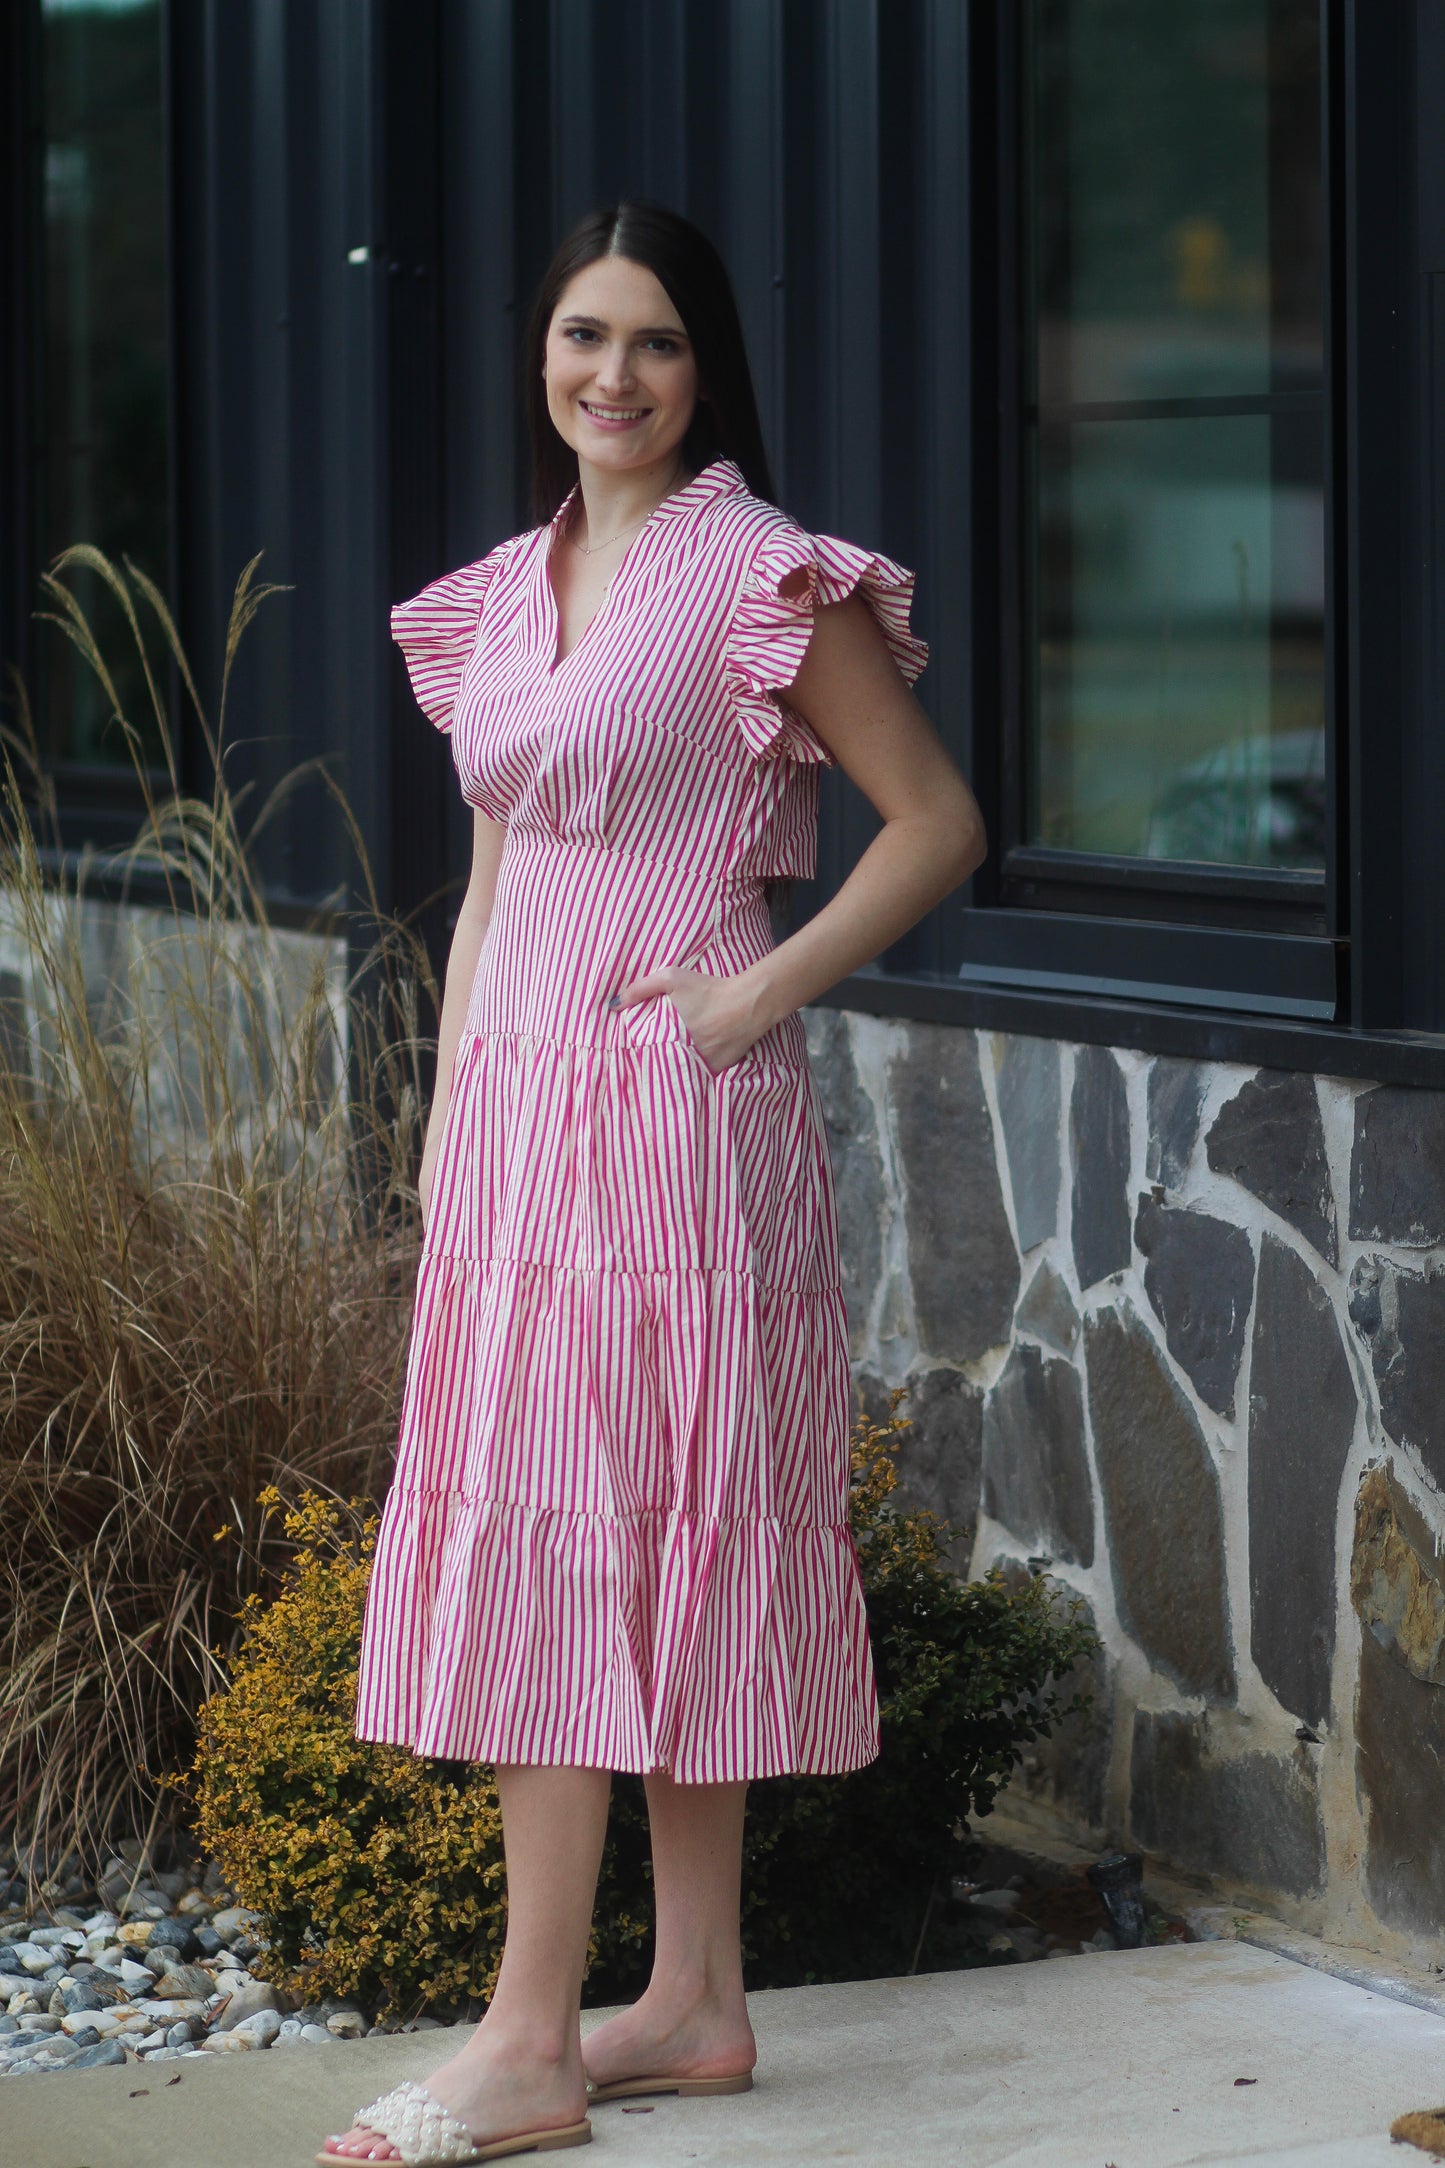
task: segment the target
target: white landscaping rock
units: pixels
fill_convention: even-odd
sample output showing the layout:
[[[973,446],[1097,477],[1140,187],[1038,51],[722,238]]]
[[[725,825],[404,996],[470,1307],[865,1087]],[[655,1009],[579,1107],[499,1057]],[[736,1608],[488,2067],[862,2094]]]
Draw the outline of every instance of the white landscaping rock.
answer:
[[[144,2026],[150,2023],[129,2004],[118,2004],[94,2012],[80,2013],[100,2034],[103,2039],[115,2037],[138,2017]]]
[[[154,1889],[142,1887],[122,1899],[119,1909],[124,1919],[138,1923],[152,1923],[168,1916],[169,1904],[163,1894]]]
[[[258,2049],[269,2047],[279,2033],[282,2021],[280,2012],[273,2008],[264,2008],[256,2011],[237,2025],[234,2031],[247,2035]]]
[[[342,2039],[356,2039],[364,2036],[368,2030],[366,2020],[360,2012],[348,2008],[330,2013],[326,2020],[326,2028],[335,2037]]]
[[[210,1924],[224,1943],[229,1943],[233,1935],[250,1934],[261,1922],[261,1915],[253,1910],[243,1906],[232,1906],[214,1914]]]
[[[244,2032],[232,2030],[211,2033],[203,2044],[205,2050],[212,2053],[253,2051],[256,2043]]]
[[[260,2011],[270,2011],[286,2015],[286,2005],[280,1994],[270,1983],[248,1979],[234,1991],[215,2021],[215,2035],[228,2033]]]
[[[155,1993],[159,1998],[207,1997],[215,1991],[215,1977],[198,1964],[180,1963],[168,1967],[157,1982]]]

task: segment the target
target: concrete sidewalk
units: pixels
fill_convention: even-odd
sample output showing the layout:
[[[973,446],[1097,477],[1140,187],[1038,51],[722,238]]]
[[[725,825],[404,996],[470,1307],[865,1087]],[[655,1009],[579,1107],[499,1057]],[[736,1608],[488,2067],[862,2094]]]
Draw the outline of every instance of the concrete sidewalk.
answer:
[[[743,2168],[829,2162],[948,2163],[971,2168],[1172,2168],[1230,2161],[1280,2168],[1404,2168],[1426,2156],[1391,2146],[1387,2128],[1396,2114],[1445,2102],[1445,2020],[1247,1946],[1224,1942],[1066,1959],[1002,1969],[760,1994],[751,2000],[762,2055],[755,2092],[735,2099],[659,2103],[646,2115],[604,2107],[593,2113],[596,2168],[659,2168],[672,2162]],[[304,2168],[328,2130],[345,2126],[352,2109],[407,2074],[421,2077],[445,2055],[446,2035],[435,2033],[127,2068],[16,2077],[0,2084],[0,2162],[15,2168]]]

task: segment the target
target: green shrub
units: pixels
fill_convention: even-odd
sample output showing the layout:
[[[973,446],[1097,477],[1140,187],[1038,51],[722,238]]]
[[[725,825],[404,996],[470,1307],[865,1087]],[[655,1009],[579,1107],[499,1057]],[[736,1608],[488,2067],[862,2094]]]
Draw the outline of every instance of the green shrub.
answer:
[[[490,1772],[358,1742],[350,1730],[372,1527],[348,1529],[335,1506],[311,1498],[285,1522],[299,1548],[282,1594],[269,1607],[250,1601],[229,1687],[206,1704],[193,1777],[199,1838],[241,1898],[266,1915],[271,1976],[312,1997],[350,1991],[395,2013],[485,1995],[494,1977],[506,1919],[500,1823]],[[858,1420],[853,1437],[853,1520],[868,1601],[883,1713],[883,1755],[847,1779],[796,1778],[758,1783],[750,1796],[743,1927],[752,1986],[905,1971],[916,1954],[930,1897],[950,1871],[968,1818],[985,1814],[1024,1747],[1081,1704],[1068,1675],[1095,1644],[1073,1607],[1044,1579],[958,1581],[942,1562],[946,1525],[896,1508],[894,1454],[903,1428],[896,1404],[886,1424]],[[619,1778],[597,1907],[589,1996],[598,2001],[632,1992],[646,1975],[650,1881],[641,1783]]]
[[[744,1950],[750,1987],[892,1975],[913,1968],[934,1901],[962,1866],[967,1822],[986,1815],[1026,1747],[1088,1702],[1074,1669],[1098,1647],[1077,1603],[1044,1577],[1007,1577],[998,1569],[964,1583],[943,1562],[952,1529],[933,1514],[901,1512],[894,1501],[901,1392],[886,1423],[856,1422],[853,1437],[852,1521],[866,1595],[881,1707],[882,1752],[876,1762],[846,1778],[789,1778],[759,1782],[750,1789],[744,1889]],[[640,1785],[624,1778],[615,1786],[613,1824],[618,1880],[631,1891],[644,1874],[647,1841]],[[638,1975],[606,1968],[606,1943],[591,1980],[599,1999],[632,1992]]]

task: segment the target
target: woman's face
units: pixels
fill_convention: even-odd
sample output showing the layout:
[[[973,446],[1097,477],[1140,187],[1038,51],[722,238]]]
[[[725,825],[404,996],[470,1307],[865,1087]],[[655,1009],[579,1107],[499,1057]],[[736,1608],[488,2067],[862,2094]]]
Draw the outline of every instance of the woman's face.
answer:
[[[624,257],[606,257],[579,271],[562,291],[548,329],[544,368],[550,416],[560,435],[581,459],[612,473],[630,472],[672,462],[691,421],[699,390],[695,356],[677,312],[654,273]]]

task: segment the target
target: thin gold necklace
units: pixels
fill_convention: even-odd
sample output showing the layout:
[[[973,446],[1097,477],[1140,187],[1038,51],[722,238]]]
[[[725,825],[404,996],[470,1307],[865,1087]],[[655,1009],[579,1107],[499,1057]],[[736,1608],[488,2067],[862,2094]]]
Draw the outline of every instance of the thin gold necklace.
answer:
[[[634,531],[646,522],[672,492],[678,476],[683,470],[680,462],[670,479],[667,487],[659,498],[640,518],[616,533],[600,542],[584,546],[568,531],[566,538],[581,554],[591,555],[610,545],[617,540]]]

